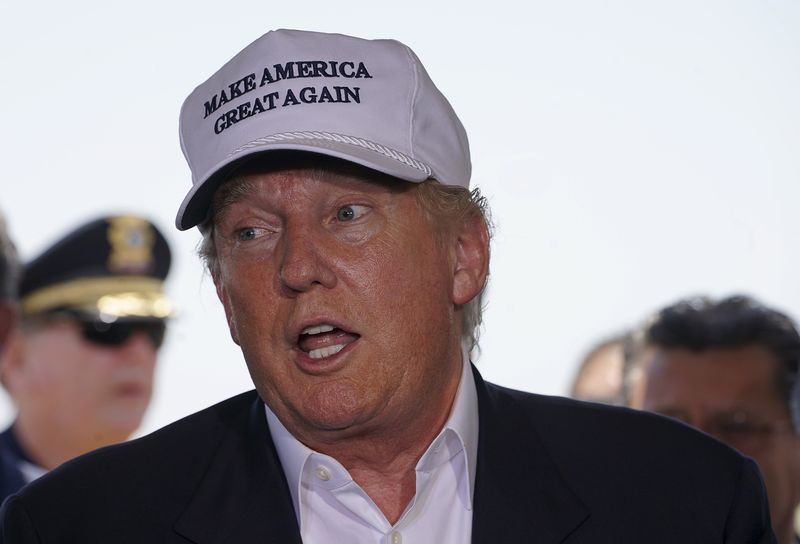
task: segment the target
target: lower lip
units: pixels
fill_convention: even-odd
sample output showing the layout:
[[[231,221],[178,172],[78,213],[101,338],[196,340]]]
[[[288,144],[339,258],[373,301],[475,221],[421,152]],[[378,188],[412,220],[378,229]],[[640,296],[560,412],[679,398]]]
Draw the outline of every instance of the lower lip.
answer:
[[[334,355],[318,359],[311,358],[307,353],[299,349],[295,348],[297,365],[303,371],[310,374],[323,374],[335,371],[344,366],[346,356],[356,347],[360,340],[359,338],[351,342]]]

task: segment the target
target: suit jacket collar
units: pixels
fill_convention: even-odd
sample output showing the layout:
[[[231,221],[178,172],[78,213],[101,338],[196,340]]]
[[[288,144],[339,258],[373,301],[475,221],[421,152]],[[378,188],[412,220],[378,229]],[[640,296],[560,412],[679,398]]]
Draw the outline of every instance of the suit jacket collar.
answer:
[[[289,544],[301,544],[301,539],[287,484],[276,452],[269,435],[261,399],[255,394],[247,415],[232,421],[197,488],[189,505],[174,527],[177,532],[197,544],[213,544],[247,542],[277,542]]]
[[[19,467],[20,462],[25,461],[27,457],[18,442],[13,433],[13,426],[0,433],[0,503],[8,496],[16,492],[26,484],[27,482]]]
[[[560,543],[588,517],[589,511],[572,491],[549,454],[534,424],[534,414],[501,388],[484,382],[477,371],[473,369],[478,393],[479,411],[479,442],[472,538],[474,544],[501,542],[506,543],[534,541],[543,544]]]
[[[535,541],[542,544],[554,544],[562,541],[588,517],[588,512],[559,473],[525,408],[501,388],[485,383],[473,367],[479,407],[478,460],[473,509],[473,544],[501,542],[507,543]],[[253,393],[253,401],[245,416],[231,420],[187,508],[174,527],[177,532],[197,544],[220,544],[224,542],[274,542],[300,544],[301,540],[290,492],[276,451],[271,439],[260,398]]]

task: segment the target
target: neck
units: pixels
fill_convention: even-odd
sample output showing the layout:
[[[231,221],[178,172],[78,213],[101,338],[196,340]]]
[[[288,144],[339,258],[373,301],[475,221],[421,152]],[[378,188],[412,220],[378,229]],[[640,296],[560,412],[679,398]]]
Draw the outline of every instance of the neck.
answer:
[[[20,412],[14,425],[14,433],[24,451],[35,464],[47,470],[51,470],[66,461],[100,447],[125,440],[128,436],[120,436],[103,433],[92,433],[86,430],[78,429],[65,429],[58,425],[40,421],[30,417],[26,413]]]
[[[432,402],[421,402],[403,413],[390,423],[383,422],[380,428],[374,428],[345,437],[339,436],[304,437],[300,440],[313,450],[333,457],[346,468],[355,481],[375,503],[390,523],[396,523],[416,493],[416,465],[431,443],[441,431],[450,415],[459,386],[463,362],[459,361],[457,368],[443,391],[423,395]]]
[[[362,456],[336,457],[348,471],[356,482],[375,503],[391,524],[396,523],[416,493],[416,465],[428,446],[430,441],[423,445],[417,443],[411,449],[403,449],[400,445],[393,451],[386,451],[381,457],[369,455]]]

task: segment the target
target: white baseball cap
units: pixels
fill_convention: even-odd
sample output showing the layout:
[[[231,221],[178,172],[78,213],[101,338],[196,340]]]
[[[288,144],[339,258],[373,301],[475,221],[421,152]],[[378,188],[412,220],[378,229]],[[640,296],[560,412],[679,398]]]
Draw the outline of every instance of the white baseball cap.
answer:
[[[343,159],[407,181],[418,182],[431,178],[448,185],[469,186],[471,167],[467,134],[451,106],[431,80],[418,58],[408,47],[394,40],[367,40],[343,35],[291,30],[270,31],[244,49],[191,93],[182,106],[180,117],[180,143],[192,173],[192,186],[177,214],[176,227],[183,231],[206,221],[213,192],[241,158],[272,150],[303,150]]]

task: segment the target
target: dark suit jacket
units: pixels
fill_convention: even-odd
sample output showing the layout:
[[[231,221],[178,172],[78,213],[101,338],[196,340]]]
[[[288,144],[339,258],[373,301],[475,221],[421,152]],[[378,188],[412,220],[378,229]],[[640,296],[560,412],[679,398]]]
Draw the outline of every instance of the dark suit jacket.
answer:
[[[754,463],[704,435],[672,421],[649,414],[523,393],[484,383],[476,373],[480,416],[478,458],[473,520],[473,543],[559,543],[670,544],[713,543],[750,544],[774,542],[763,487]],[[287,484],[269,433],[262,403],[253,391],[228,400],[138,440],[94,452],[66,464],[26,487],[4,504],[2,533],[7,544],[47,543],[116,544],[197,543],[300,543],[300,536]]]
[[[25,478],[17,465],[25,456],[12,432],[10,427],[0,434],[0,503],[8,496],[14,493],[26,484]]]

